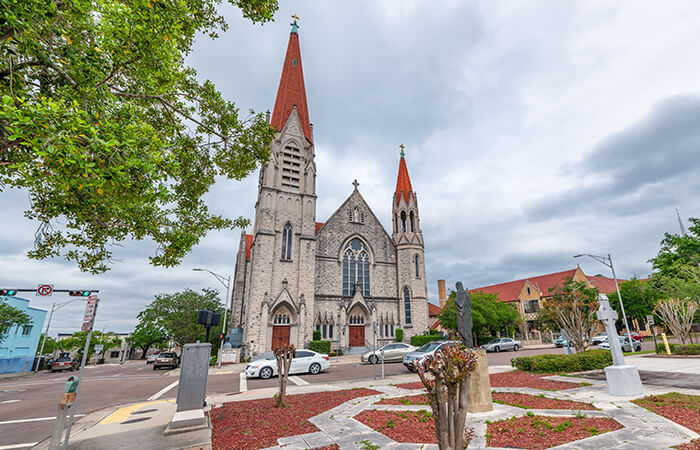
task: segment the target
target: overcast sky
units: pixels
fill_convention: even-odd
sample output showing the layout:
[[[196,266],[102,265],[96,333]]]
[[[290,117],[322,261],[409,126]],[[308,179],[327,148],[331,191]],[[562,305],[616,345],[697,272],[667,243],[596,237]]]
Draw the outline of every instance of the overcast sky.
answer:
[[[700,17],[697,1],[549,1],[417,2],[405,1],[283,2],[274,22],[261,26],[247,23],[233,6],[220,7],[231,28],[216,41],[201,36],[188,60],[202,80],[209,79],[244,111],[272,109],[288,39],[292,12],[298,14],[305,80],[317,154],[317,221],[324,221],[352,191],[352,179],[360,181],[359,189],[387,229],[391,228],[391,199],[396,181],[400,144],[405,144],[408,169],[419,201],[431,302],[437,299],[436,279],[446,279],[450,288],[459,279],[471,288],[572,268],[579,262],[585,273],[611,275],[606,267],[590,259],[572,259],[574,253],[612,254],[619,277],[646,276],[665,232],[678,233],[677,207],[683,218],[700,217],[700,65],[696,52],[700,36]],[[122,332],[132,330],[138,313],[159,293],[172,293],[188,288],[221,287],[213,277],[190,269],[201,266],[224,275],[232,274],[240,231],[213,232],[174,270],[149,267],[147,257],[156,250],[150,243],[132,243],[115,252],[119,259],[110,272],[97,276],[80,273],[73,265],[58,259],[39,262],[26,258],[37,225],[22,217],[28,203],[25,191],[0,192],[3,213],[0,237],[0,286],[5,287],[34,287],[43,281],[61,288],[101,289],[101,301],[95,328]],[[207,197],[213,210],[230,217],[253,217],[257,186],[257,172],[241,183],[221,179]],[[73,302],[55,314],[51,334],[79,330],[84,306]],[[69,297],[39,298],[29,294],[33,306],[46,308]]]

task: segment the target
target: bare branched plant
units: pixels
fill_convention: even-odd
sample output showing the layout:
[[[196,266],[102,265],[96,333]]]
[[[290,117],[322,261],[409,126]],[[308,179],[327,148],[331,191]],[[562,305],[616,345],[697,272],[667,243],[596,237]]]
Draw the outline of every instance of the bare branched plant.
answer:
[[[671,332],[675,336],[680,340],[683,345],[689,342],[691,329],[694,316],[699,307],[697,302],[692,300],[684,300],[676,298],[660,301],[655,308],[655,312],[659,317],[663,323]]]
[[[276,358],[279,383],[279,391],[275,397],[275,406],[282,407],[286,407],[286,387],[290,368],[292,360],[295,356],[296,350],[294,345],[283,344],[274,349],[274,354]]]

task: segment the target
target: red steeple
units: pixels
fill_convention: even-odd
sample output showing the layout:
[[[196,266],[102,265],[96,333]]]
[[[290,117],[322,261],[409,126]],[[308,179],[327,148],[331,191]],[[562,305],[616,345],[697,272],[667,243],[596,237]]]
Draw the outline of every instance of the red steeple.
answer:
[[[292,29],[284,62],[282,74],[272,115],[271,123],[277,130],[281,130],[286,123],[295,105],[300,120],[303,132],[307,139],[312,143],[312,137],[306,97],[300,50],[296,19],[292,24]]]
[[[400,200],[402,194],[406,202],[408,202],[410,197],[413,193],[411,184],[404,156],[404,147],[405,146],[401,145],[401,157],[400,161],[398,174],[395,194],[395,198],[398,204]]]

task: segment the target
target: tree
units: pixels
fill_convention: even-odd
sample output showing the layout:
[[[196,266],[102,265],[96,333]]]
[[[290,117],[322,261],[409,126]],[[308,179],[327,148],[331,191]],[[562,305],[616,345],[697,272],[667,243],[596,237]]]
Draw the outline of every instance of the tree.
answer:
[[[173,2],[153,0],[120,1],[116,0],[0,0],[0,191],[6,186],[24,189],[29,193],[29,208],[24,215],[39,222],[31,258],[39,259],[60,256],[75,262],[81,270],[96,273],[107,271],[113,245],[118,245],[128,239],[152,239],[159,248],[149,261],[155,266],[175,266],[208,231],[246,225],[244,218],[232,220],[210,213],[202,198],[219,174],[239,181],[267,159],[274,132],[261,113],[241,117],[234,103],[227,101],[210,81],[199,82],[196,71],[184,64],[197,34],[204,33],[215,39],[228,25],[216,9],[221,0],[185,0]],[[278,0],[229,0],[248,20],[261,24],[271,20]]]
[[[45,341],[43,350],[43,354],[53,354],[57,350],[64,350],[60,343],[64,340],[57,341],[51,337],[47,336]],[[39,343],[39,347],[41,347],[41,343],[44,342],[44,338],[45,334],[41,332]]]
[[[681,235],[665,233],[665,237],[661,242],[661,247],[658,255],[650,260],[654,269],[661,275],[669,277],[675,277],[679,275],[678,271],[681,267],[688,266],[698,267],[700,264],[700,219],[694,218],[689,219],[691,225],[686,233]]]
[[[462,450],[467,447],[472,437],[471,432],[465,432],[465,426],[469,395],[469,383],[471,372],[477,367],[477,358],[473,352],[460,345],[458,346],[447,346],[434,354],[426,357],[424,362],[418,363],[414,360],[413,365],[427,391],[435,423],[435,433],[440,450]],[[426,371],[433,376],[433,380],[426,378]]]
[[[121,345],[121,340],[115,333],[104,333],[97,330],[93,330],[90,341],[87,357],[88,360],[95,352],[95,345],[103,345],[103,349],[100,353],[101,357],[107,349]],[[76,350],[81,357],[84,350],[88,332],[86,331],[79,331],[81,332],[76,332],[71,336],[60,340],[56,343],[61,349],[70,350]]]
[[[187,343],[204,342],[206,331],[204,326],[198,323],[198,314],[200,310],[208,309],[221,313],[223,319],[223,305],[219,299],[219,291],[205,288],[201,293],[188,289],[185,291],[172,294],[160,294],[138,315],[139,323],[136,328],[144,327],[148,324],[152,324],[151,331],[161,330],[166,337],[173,339],[180,347]],[[217,336],[223,328],[223,322],[211,329],[211,336]],[[213,349],[217,349],[220,344],[219,339],[212,339]]]
[[[14,325],[21,326],[31,325],[32,321],[31,317],[18,308],[12,306],[7,303],[5,298],[0,298],[0,343],[2,343],[10,327]]]
[[[657,303],[661,297],[661,293],[652,286],[647,280],[643,280],[633,277],[632,279],[618,284],[626,314],[628,318],[635,318],[640,321],[644,321],[646,316],[652,314]],[[618,317],[622,318],[622,313],[620,308],[620,304],[617,292],[608,294],[611,307],[618,313]]]
[[[477,291],[470,291],[470,295],[472,303],[472,329],[476,337],[485,335],[487,332],[491,335],[495,335],[499,332],[504,332],[509,334],[511,330],[517,326],[520,321],[520,317],[517,311],[511,306],[499,301],[498,295]],[[438,317],[443,328],[457,332],[457,311],[454,302],[455,292],[451,291],[449,295],[449,299],[442,311]]]
[[[142,351],[141,359],[145,359],[148,351],[152,345],[161,344],[167,341],[167,334],[165,330],[155,322],[139,322],[134,331],[127,339],[128,343],[133,346],[139,347]]]
[[[279,390],[275,397],[275,406],[280,407],[286,407],[286,387],[291,363],[296,354],[296,347],[292,344],[282,344],[273,350],[276,360],[278,372]]]
[[[553,289],[553,296],[545,302],[537,313],[536,326],[541,329],[557,330],[561,329],[565,330],[576,352],[583,352],[587,346],[586,337],[590,335],[597,322],[596,313],[599,307],[597,299],[598,291],[595,287],[589,287],[583,282],[576,282],[570,277],[564,284]]]
[[[693,322],[694,315],[699,309],[697,302],[690,300],[684,300],[672,298],[658,303],[655,311],[665,326],[684,344],[690,340],[690,333]]]

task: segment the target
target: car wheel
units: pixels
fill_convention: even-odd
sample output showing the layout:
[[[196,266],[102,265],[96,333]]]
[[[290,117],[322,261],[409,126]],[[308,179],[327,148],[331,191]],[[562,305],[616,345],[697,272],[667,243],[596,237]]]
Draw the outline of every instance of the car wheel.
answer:
[[[320,364],[316,363],[312,363],[309,369],[309,373],[315,375],[321,372],[321,368]]]
[[[157,368],[157,367],[154,363],[153,368],[154,372]]]
[[[517,344],[515,345],[514,345],[513,349],[514,351],[518,351],[519,350],[519,346]]]
[[[375,364],[377,362],[377,358],[376,355],[370,355],[368,359],[368,362],[371,364]]]
[[[272,368],[268,367],[263,367],[260,372],[258,376],[262,379],[268,379],[272,377],[273,372]]]
[[[499,346],[495,346],[494,349],[495,352],[500,352],[500,348]]]

